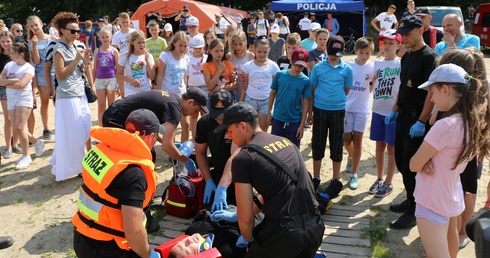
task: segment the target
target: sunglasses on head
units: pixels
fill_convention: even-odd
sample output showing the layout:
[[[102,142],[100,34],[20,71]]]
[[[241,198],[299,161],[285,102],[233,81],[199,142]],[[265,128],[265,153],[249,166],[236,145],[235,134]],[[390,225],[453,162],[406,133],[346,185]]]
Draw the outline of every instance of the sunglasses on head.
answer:
[[[65,28],[65,30],[69,30],[71,34],[76,34],[76,33],[80,34],[81,32],[81,30],[78,30]]]

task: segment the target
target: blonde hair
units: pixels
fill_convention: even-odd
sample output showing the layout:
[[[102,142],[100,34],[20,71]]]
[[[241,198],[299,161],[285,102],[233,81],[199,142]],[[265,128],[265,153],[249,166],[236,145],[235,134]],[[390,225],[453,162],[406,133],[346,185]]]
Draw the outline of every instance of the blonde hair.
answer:
[[[104,32],[110,33],[108,34],[112,36],[113,34],[112,35],[112,30],[108,29],[109,28],[104,28],[100,30],[99,35]]]
[[[238,40],[242,40],[244,43],[244,49],[246,53],[248,51],[247,46],[247,40],[246,35],[244,31],[239,31],[235,33],[234,33],[231,38],[230,43],[231,41],[231,47],[230,45],[231,51],[231,58],[234,59],[235,53],[236,55],[235,50],[233,46],[233,42],[238,39]]]
[[[21,27],[19,28],[23,29],[23,26],[19,23],[14,23],[11,27],[10,32],[14,33],[14,31],[16,27]]]
[[[92,28],[92,22],[90,20],[86,20],[85,23],[86,28],[88,29]]]
[[[176,32],[171,42],[165,51],[173,51],[175,48],[175,44],[180,40],[184,41],[188,43],[188,38],[185,32],[183,31],[179,31],[177,32]]]
[[[130,17],[128,13],[126,12],[123,12],[119,13],[119,18],[122,19],[129,19]]]
[[[296,45],[301,42],[301,37],[297,32],[293,32],[293,33],[288,34],[286,38],[286,43],[290,45]]]
[[[129,56],[134,53],[134,47],[133,42],[138,39],[138,38],[143,37],[144,40],[145,38],[145,34],[140,30],[136,30],[132,32],[127,36],[127,39],[129,43],[130,43],[128,49],[128,56],[127,60],[129,60]]]
[[[43,25],[42,21],[39,17],[35,15],[33,15],[29,16],[26,20],[27,25],[30,21],[31,21],[35,19],[37,19],[41,25],[41,26]],[[28,28],[27,38],[30,39],[31,39],[33,35],[31,30],[29,29]]]

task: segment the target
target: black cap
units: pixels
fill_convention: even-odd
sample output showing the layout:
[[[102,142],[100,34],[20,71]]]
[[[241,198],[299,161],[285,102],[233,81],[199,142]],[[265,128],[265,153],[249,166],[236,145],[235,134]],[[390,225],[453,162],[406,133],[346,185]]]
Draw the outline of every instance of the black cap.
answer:
[[[225,109],[233,104],[233,100],[231,95],[229,91],[225,90],[218,90],[220,91],[215,91],[210,97],[210,105],[209,116],[212,118],[222,118]]]
[[[158,15],[156,16],[161,16],[163,14],[160,12],[155,13]]]
[[[257,111],[249,104],[244,102],[238,102],[225,109],[223,117],[223,123],[214,130],[214,133],[218,133],[223,130],[227,128],[232,124],[240,122],[249,121],[253,121],[251,120],[257,119],[258,115]]]
[[[344,50],[345,42],[343,38],[339,36],[331,36],[327,42],[327,54],[330,55],[343,56],[344,54]]]
[[[414,29],[424,27],[420,18],[414,15],[410,15],[403,18],[397,30],[397,33],[402,34],[406,34],[413,30]]]
[[[97,22],[104,22],[104,19],[103,18],[99,18],[98,17]]]
[[[152,133],[156,133],[165,134],[166,131],[164,127],[160,124],[158,119],[156,115],[151,111],[147,109],[138,109],[131,112],[127,118],[125,124],[125,130],[131,133],[139,132],[139,135],[148,135]]]
[[[186,5],[184,5],[183,8],[184,10],[188,10],[188,6]]]
[[[414,15],[424,16],[431,15],[431,14],[430,10],[426,7],[422,7],[418,8],[415,12]]]
[[[202,110],[206,113],[210,112],[209,111],[207,107],[207,104],[208,98],[206,93],[197,87],[190,87],[188,91],[187,89],[187,93],[190,99],[192,99],[200,105],[201,105]]]

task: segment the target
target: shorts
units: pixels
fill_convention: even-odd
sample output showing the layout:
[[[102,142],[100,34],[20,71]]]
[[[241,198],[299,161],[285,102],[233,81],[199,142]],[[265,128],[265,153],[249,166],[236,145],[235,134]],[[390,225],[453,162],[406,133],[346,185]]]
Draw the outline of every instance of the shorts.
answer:
[[[267,115],[268,113],[268,104],[269,100],[268,98],[264,99],[255,99],[251,98],[246,95],[245,98],[244,102],[248,103],[249,104],[256,109],[259,114],[263,114]]]
[[[420,218],[424,218],[437,225],[442,225],[448,222],[450,217],[446,217],[438,214],[434,212],[420,204],[416,203],[415,216],[415,217]]]
[[[345,112],[345,121],[344,132],[347,133],[351,133],[354,131],[364,133],[368,118],[369,113],[353,112]]]
[[[370,139],[374,141],[383,141],[387,143],[388,145],[393,146],[395,145],[396,125],[396,119],[394,123],[390,124],[385,124],[385,116],[383,116],[379,114],[373,112],[372,115],[371,124]]]
[[[330,148],[330,159],[335,162],[341,162],[343,158],[344,125],[345,111],[343,110],[324,110],[314,107],[313,106],[313,111],[312,146],[313,161],[324,159],[323,158],[325,154],[327,137],[328,137]]]
[[[13,110],[17,107],[27,107],[32,109],[33,107],[33,103],[34,103],[32,94],[31,90],[27,92],[19,92],[11,93],[8,95],[7,106],[9,111]]]
[[[0,86],[0,100],[7,100],[6,87],[4,86]]]
[[[252,37],[248,36],[247,39],[247,44],[249,45],[253,45],[255,42],[255,34],[254,37]]]
[[[293,123],[279,121],[279,120],[272,118],[272,125],[271,134],[284,137],[288,139],[299,148],[300,146],[300,140],[296,137],[296,133],[298,129],[301,124],[301,122],[291,122]]]
[[[36,67],[35,73],[37,84],[37,86],[47,86],[46,77],[45,79],[44,72],[44,65],[42,66]],[[51,70],[51,84],[54,84],[54,81],[55,75],[53,70]]]
[[[116,91],[118,86],[116,78],[109,78],[105,79],[96,79],[95,82],[95,88],[98,89],[105,89],[113,91]]]

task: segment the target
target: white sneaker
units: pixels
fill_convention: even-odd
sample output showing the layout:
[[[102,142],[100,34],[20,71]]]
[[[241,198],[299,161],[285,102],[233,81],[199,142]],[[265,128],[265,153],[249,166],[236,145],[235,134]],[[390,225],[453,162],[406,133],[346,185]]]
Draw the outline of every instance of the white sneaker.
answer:
[[[29,166],[32,162],[30,155],[22,155],[17,164],[15,168],[16,170],[20,170],[25,168]]]
[[[45,145],[42,141],[38,140],[34,145],[35,151],[35,156],[38,157],[42,156],[44,147],[45,147]]]
[[[6,149],[2,156],[6,159],[7,159],[11,158],[12,154],[12,149]]]

